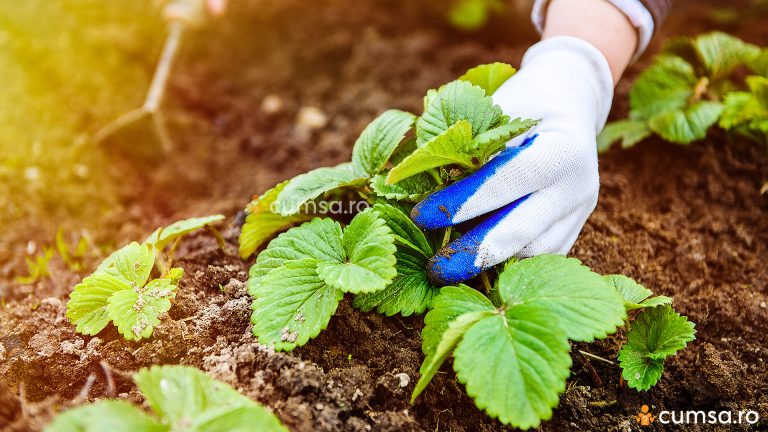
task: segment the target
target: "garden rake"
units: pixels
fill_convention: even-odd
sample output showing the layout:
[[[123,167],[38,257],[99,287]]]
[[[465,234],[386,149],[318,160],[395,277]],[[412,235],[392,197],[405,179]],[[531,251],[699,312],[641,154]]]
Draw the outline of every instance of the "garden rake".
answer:
[[[93,137],[95,142],[132,159],[144,161],[157,161],[171,150],[172,143],[167,132],[164,119],[160,109],[172,65],[183,35],[187,28],[201,24],[205,17],[205,8],[203,0],[175,0],[167,5],[165,11],[168,29],[168,34],[147,94],[142,106],[126,113],[100,129]]]

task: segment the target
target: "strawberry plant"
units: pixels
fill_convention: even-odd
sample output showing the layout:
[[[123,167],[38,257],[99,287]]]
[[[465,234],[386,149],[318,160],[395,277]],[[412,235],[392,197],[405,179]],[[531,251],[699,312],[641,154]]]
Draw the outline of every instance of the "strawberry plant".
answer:
[[[314,170],[281,183],[254,199],[246,208],[248,214],[240,238],[240,254],[244,259],[262,248],[249,272],[248,291],[253,298],[252,331],[260,343],[276,350],[289,351],[308,342],[326,328],[340,301],[349,293],[355,308],[391,315],[427,314],[422,335],[425,358],[412,398],[416,399],[452,352],[457,376],[481,409],[506,424],[528,429],[551,417],[570,372],[570,341],[590,342],[608,336],[626,323],[628,311],[667,307],[671,298],[650,296],[650,291],[622,276],[601,277],[575,259],[546,254],[521,261],[514,260],[481,274],[481,291],[467,285],[441,286],[428,278],[427,261],[457,234],[450,228],[437,232],[422,232],[408,216],[414,204],[430,194],[474,172],[505,147],[508,141],[536,125],[536,120],[508,118],[489,96],[516,71],[509,65],[496,63],[475,67],[458,79],[426,94],[421,116],[397,110],[385,111],[365,128],[353,146],[351,162]],[[624,350],[655,367],[693,336],[678,338],[675,344],[633,335],[649,325],[667,328],[667,314],[642,313]],[[325,200],[363,201],[367,208],[351,217],[326,217],[317,210]],[[639,372],[644,383],[654,381],[638,364],[621,360],[627,375]]]
[[[627,341],[618,354],[623,377],[631,388],[639,390],[647,390],[658,382],[662,375],[665,359],[672,356],[685,347],[687,343],[695,339],[694,324],[678,314],[671,307],[672,299],[664,296],[652,297],[651,291],[630,278],[620,275],[608,275],[603,278],[621,294],[627,311],[641,311],[632,324],[627,334]]]
[[[711,127],[717,125],[726,130],[734,130],[765,145],[768,127],[768,101],[765,96],[765,81],[768,70],[768,52],[725,33],[713,32],[693,38],[682,37],[671,40],[648,68],[637,78],[630,92],[630,110],[628,119],[609,123],[598,138],[598,149],[605,152],[615,141],[621,141],[623,148],[630,147],[655,133],[665,140],[680,144],[687,144],[704,138]],[[734,72],[746,65],[756,75],[748,78],[746,91],[740,82],[734,78]]]
[[[78,332],[89,335],[96,335],[112,322],[123,337],[128,340],[137,340],[150,337],[162,314],[169,310],[179,281],[183,275],[183,269],[170,267],[175,243],[184,235],[224,218],[221,214],[208,217],[183,220],[157,230],[143,243],[133,242],[109,255],[97,268],[95,272],[76,285],[67,304],[66,317],[75,325]],[[159,277],[152,279],[151,274],[156,266],[159,272]],[[171,245],[170,251],[165,251]]]
[[[248,431],[283,432],[287,430],[272,413],[226,384],[213,379],[201,371],[191,367],[181,366],[155,366],[149,369],[141,369],[132,377],[153,413],[151,414],[128,402],[120,400],[106,400],[68,410],[57,417],[44,431],[51,432],[105,431],[161,432],[168,431]]]

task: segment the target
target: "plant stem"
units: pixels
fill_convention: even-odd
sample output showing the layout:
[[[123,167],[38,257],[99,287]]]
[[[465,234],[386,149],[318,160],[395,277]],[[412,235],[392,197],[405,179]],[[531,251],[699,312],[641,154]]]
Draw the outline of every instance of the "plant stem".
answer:
[[[449,242],[451,237],[452,227],[451,228],[450,226],[445,229],[443,238],[441,246],[441,248],[446,246]]]
[[[480,274],[480,275],[483,286],[486,293],[486,294],[490,294],[492,290],[492,286],[488,277],[487,273],[485,271]]]
[[[427,171],[433,178],[437,183],[441,185],[445,183],[444,182],[440,175],[433,169],[431,169]]]
[[[226,241],[220,231],[214,227],[209,225],[208,224],[205,228],[214,236],[217,241],[219,248],[223,251],[225,251],[226,245]],[[174,246],[174,250],[176,246],[176,244],[175,243]]]

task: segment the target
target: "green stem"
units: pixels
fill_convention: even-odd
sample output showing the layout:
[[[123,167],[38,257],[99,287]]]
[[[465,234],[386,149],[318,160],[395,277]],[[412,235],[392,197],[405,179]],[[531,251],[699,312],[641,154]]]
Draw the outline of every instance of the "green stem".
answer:
[[[492,290],[492,286],[488,277],[487,273],[485,271],[480,274],[480,275],[483,286],[486,293],[486,294],[490,294]]]
[[[450,226],[445,229],[443,238],[441,246],[441,248],[446,246],[449,242],[451,237],[452,227],[451,228]]]
[[[435,169],[431,169],[427,171],[433,178],[438,184],[443,185],[444,183],[444,181],[443,180]]]

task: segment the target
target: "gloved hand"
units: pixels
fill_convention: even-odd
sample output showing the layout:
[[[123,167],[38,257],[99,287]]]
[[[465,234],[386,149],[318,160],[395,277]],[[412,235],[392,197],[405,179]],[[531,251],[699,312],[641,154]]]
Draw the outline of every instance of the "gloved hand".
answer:
[[[483,216],[484,220],[437,253],[430,261],[430,279],[441,285],[452,284],[476,276],[483,270],[513,257],[528,257],[544,253],[567,254],[596,205],[599,185],[596,137],[606,122],[613,95],[613,81],[607,61],[598,49],[583,40],[565,36],[558,36],[541,41],[529,49],[523,59],[520,71],[500,87],[492,97],[508,116],[542,120],[525,134],[512,140],[503,151],[472,175],[429,196],[413,209],[412,218],[419,227],[428,230],[443,228]]]

